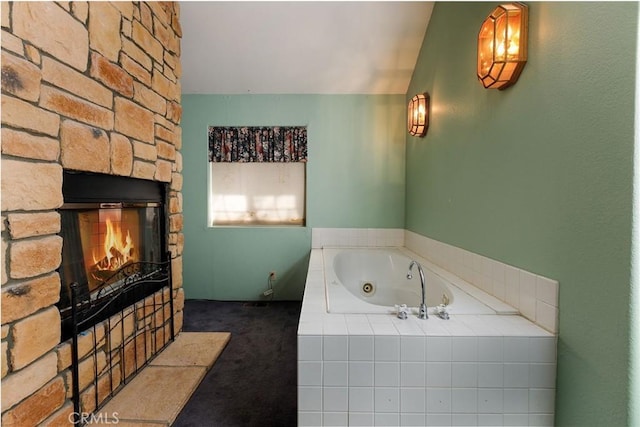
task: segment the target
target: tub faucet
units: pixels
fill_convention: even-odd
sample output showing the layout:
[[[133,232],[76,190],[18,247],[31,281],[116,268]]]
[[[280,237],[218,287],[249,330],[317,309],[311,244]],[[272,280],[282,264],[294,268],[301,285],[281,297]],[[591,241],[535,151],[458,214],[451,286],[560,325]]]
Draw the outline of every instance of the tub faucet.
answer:
[[[416,260],[412,260],[409,266],[409,269],[407,275],[407,279],[412,279],[412,269],[414,265],[417,265],[418,271],[420,276],[422,296],[421,304],[420,304],[418,317],[421,319],[428,319],[427,309],[426,302],[425,277],[422,267]]]

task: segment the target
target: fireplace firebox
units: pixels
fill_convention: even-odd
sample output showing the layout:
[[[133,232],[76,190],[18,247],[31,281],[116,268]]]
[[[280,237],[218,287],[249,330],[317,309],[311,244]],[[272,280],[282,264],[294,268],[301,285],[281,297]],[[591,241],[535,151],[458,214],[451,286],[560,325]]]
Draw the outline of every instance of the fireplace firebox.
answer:
[[[61,217],[61,234],[63,238],[62,261],[59,271],[62,283],[60,299],[58,305],[62,320],[62,339],[66,340],[73,335],[71,307],[72,295],[71,285],[75,283],[77,302],[91,309],[82,311],[82,316],[97,323],[155,292],[159,289],[158,281],[143,280],[136,286],[136,276],[142,279],[162,273],[161,269],[140,271],[136,266],[151,266],[168,260],[166,208],[167,184],[133,178],[81,172],[65,171],[63,177],[63,190],[64,204],[59,210]],[[123,286],[136,287],[126,292],[119,292]],[[112,300],[117,293],[121,294],[115,304]]]

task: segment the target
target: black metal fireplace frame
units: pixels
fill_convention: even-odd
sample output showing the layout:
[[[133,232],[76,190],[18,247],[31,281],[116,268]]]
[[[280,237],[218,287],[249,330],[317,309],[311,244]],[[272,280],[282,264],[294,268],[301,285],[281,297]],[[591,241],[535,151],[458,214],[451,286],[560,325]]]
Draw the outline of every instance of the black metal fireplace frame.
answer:
[[[79,371],[80,359],[79,339],[81,334],[91,331],[93,339],[93,349],[88,357],[93,358],[92,382],[86,389],[93,387],[93,404],[91,412],[95,412],[105,405],[120,389],[129,382],[167,346],[175,340],[174,317],[174,307],[170,252],[166,261],[158,263],[148,262],[139,262],[126,265],[112,275],[103,285],[105,289],[116,286],[116,290],[110,290],[105,297],[92,300],[78,301],[78,283],[71,284],[71,315],[73,332],[71,350],[72,387],[75,425],[85,425],[81,404],[80,375]],[[139,291],[141,287],[155,287],[155,292],[130,306],[119,309],[117,313],[97,324],[94,320],[119,300]],[[109,351],[105,351],[108,380],[108,390],[105,396],[100,394],[100,379],[98,369],[98,325],[105,331],[101,338]],[[138,349],[138,311],[142,308],[145,317],[150,300],[151,304],[149,330],[142,328],[142,334],[150,333],[155,334],[161,333],[161,340],[156,335],[151,341],[150,348],[147,347],[147,340],[145,335]],[[126,359],[128,345],[133,345],[133,371],[126,375],[130,361]],[[130,317],[134,325],[132,336],[127,337],[125,333],[125,323]],[[116,334],[121,341],[115,350],[111,348],[112,333]],[[114,378],[114,365],[120,363],[119,378]],[[165,305],[169,303],[169,313],[166,317]],[[142,351],[142,361],[138,360],[139,349]],[[168,325],[169,337],[163,336]]]

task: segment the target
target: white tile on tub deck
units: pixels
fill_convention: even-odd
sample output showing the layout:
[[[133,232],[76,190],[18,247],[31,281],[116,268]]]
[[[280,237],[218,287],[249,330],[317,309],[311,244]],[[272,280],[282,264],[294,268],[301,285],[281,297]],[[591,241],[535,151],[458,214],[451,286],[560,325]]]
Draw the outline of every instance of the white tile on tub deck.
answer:
[[[393,325],[393,321],[394,315],[390,314],[367,314],[366,316],[368,321],[370,325],[376,324],[380,324]]]
[[[349,387],[349,412],[373,412],[374,408],[374,397],[373,391],[375,390],[371,387]]]
[[[512,330],[514,335],[529,337],[549,337],[554,335],[539,326],[532,322],[521,316],[501,316],[505,318],[505,322],[511,326]]]
[[[321,361],[323,358],[323,336],[310,336],[298,336],[298,360],[305,361]]]
[[[300,321],[298,325],[298,333],[299,337],[306,335],[316,335],[321,336],[323,331],[322,324],[317,322],[304,322]]]
[[[374,336],[374,357],[375,361],[400,361],[400,336]]]
[[[324,412],[339,412],[348,411],[348,387],[323,387],[323,408]]]
[[[398,387],[400,384],[400,366],[399,362],[375,362],[374,367],[374,385],[377,387]]]
[[[393,336],[395,335],[399,337],[399,334],[395,326],[390,322],[386,323],[370,323],[374,335],[379,336]]]
[[[418,319],[416,315],[412,313],[411,315],[410,313],[408,319],[403,320],[396,318],[392,319],[392,323],[398,332],[399,335],[410,336],[424,336],[424,330],[419,326],[418,322],[423,322],[426,320]]]
[[[368,319],[366,314],[345,314],[344,317],[345,321],[348,325],[351,323],[357,324],[358,323],[362,323],[369,324]]]
[[[472,337],[476,336],[475,332],[465,324],[462,320],[463,315],[452,315],[448,321],[442,321],[444,328],[448,330],[450,334],[454,337],[466,336],[467,337]],[[439,319],[434,315],[434,320]]]
[[[373,335],[373,331],[365,316],[365,323],[359,322],[354,322],[347,320],[347,328],[349,335]]]
[[[462,315],[456,316],[456,320],[457,320],[470,330],[472,331],[472,335],[480,337],[495,336],[501,336],[500,332],[493,327],[490,322],[487,318],[495,315]]]
[[[374,384],[374,363],[370,361],[349,361],[348,385],[351,387],[372,387]]]
[[[329,321],[325,320],[323,323],[323,335],[341,335],[348,336],[348,329],[346,323],[337,322],[333,321]]]
[[[450,331],[444,326],[446,321],[444,320],[440,321],[440,319],[435,317],[436,316],[431,316],[428,321],[417,323],[421,328],[428,339],[433,336],[437,336],[448,337],[451,335]]]
[[[323,360],[336,361],[348,361],[348,336],[323,336]]]
[[[374,361],[374,338],[372,329],[370,334],[361,336],[357,335],[349,335],[349,361]]]

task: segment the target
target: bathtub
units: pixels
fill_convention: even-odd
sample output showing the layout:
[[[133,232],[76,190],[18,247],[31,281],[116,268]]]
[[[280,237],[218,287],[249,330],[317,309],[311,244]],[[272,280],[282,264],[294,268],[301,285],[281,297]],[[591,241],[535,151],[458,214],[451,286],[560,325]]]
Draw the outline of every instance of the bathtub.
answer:
[[[462,314],[515,314],[516,310],[504,306],[494,309],[464,291],[450,280],[435,272],[428,263],[403,248],[322,248],[325,279],[325,299],[328,313],[357,314],[388,314],[397,312],[397,305],[406,304],[415,315],[421,300],[421,289],[419,273],[414,265],[411,280],[407,279],[408,268],[412,260],[418,260],[423,268],[426,286],[426,298],[429,315],[434,314],[438,305],[444,304],[449,315]]]
[[[384,426],[521,425],[554,426],[556,355],[556,336],[519,315],[518,311],[405,247],[323,247],[311,250],[298,328],[298,425],[302,427],[335,426]],[[403,320],[395,316],[395,304],[419,305],[420,299],[419,274],[414,267],[412,280],[405,279],[409,264],[413,258],[424,267],[430,318],[422,321],[415,313]],[[441,303],[443,294],[448,298],[449,321],[433,315],[433,307]]]

